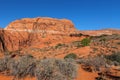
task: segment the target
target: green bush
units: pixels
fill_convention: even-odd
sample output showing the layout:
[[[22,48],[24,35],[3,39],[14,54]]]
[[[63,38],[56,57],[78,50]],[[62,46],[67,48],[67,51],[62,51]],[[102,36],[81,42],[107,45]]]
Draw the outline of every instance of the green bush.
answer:
[[[120,63],[120,53],[118,52],[119,53],[114,53],[110,55],[106,55],[105,58],[109,60],[114,61]]]
[[[85,46],[89,46],[90,42],[90,39],[88,38],[84,38],[81,42],[81,43],[83,47]]]
[[[76,59],[77,57],[77,55],[73,53],[71,53],[69,54],[64,57],[64,59],[69,58]]]

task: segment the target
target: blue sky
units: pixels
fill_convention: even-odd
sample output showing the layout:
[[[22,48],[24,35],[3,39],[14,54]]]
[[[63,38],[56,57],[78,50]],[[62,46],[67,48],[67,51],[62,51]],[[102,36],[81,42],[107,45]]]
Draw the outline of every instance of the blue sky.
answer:
[[[0,27],[4,28],[5,27],[11,22],[17,19],[26,18],[31,17],[29,18],[38,17],[45,17],[62,18],[66,18],[72,20],[75,25],[76,28],[80,30],[93,30],[109,28],[116,28],[120,29],[120,0],[0,0]]]

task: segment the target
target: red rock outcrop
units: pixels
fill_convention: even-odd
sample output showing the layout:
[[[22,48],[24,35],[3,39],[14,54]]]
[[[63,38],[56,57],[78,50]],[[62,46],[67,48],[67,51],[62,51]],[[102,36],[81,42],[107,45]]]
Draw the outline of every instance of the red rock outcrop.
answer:
[[[38,45],[41,45],[40,42],[43,42],[42,38],[45,37],[47,40],[46,41],[51,38],[52,38],[53,34],[58,34],[60,36],[70,32],[76,31],[76,30],[73,24],[70,20],[62,19],[46,18],[25,18],[23,19],[14,21],[11,23],[4,29],[4,33],[2,32],[1,31],[1,35],[5,36],[4,37],[4,43],[5,41],[4,45],[10,52],[10,50],[12,51],[27,47],[28,45],[29,47],[33,45],[35,46]],[[58,36],[54,36],[54,38],[56,37]]]
[[[82,31],[78,31],[78,33],[81,33],[85,35],[95,36],[106,35],[119,34],[120,34],[120,30],[114,29],[104,29],[102,30],[90,30]]]
[[[12,51],[17,50],[19,49],[28,47],[33,46],[38,48],[41,47],[42,44],[48,42],[50,43],[52,41],[55,43],[57,43],[61,41],[61,42],[70,40],[73,40],[73,37],[72,39],[68,36],[72,33],[76,35],[77,34],[79,35],[81,33],[85,35],[96,36],[98,36],[103,34],[112,35],[110,34],[120,33],[120,31],[118,30],[112,30],[114,29],[109,30],[105,30],[89,31],[79,31],[75,29],[74,25],[70,20],[64,19],[47,18],[43,18],[37,17],[39,18],[25,18],[11,22],[5,29],[1,29],[0,32],[0,39],[1,37],[0,45],[0,49],[3,50],[7,50]],[[64,38],[62,37],[65,36]],[[81,36],[76,36],[79,37]]]
[[[61,31],[66,31],[64,32],[70,31],[68,32],[76,30],[75,29],[73,23],[69,20],[64,19],[60,19],[46,18],[23,18],[25,19],[17,20],[9,24],[5,29],[6,30],[14,30],[12,29],[19,30],[28,30],[26,29],[33,30],[46,30]]]

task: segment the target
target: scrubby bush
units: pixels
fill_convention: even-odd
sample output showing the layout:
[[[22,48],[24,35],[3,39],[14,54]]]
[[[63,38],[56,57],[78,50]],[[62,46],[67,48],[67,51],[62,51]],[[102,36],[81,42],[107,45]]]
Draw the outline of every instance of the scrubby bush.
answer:
[[[73,79],[76,77],[77,73],[77,68],[75,63],[69,61],[63,60],[57,60],[55,61],[57,66],[58,66],[60,72],[68,78]]]
[[[0,59],[0,72],[4,71],[9,70],[11,75],[15,77],[13,78],[16,80],[16,79],[20,79],[25,77],[29,75],[29,76],[33,77],[31,76],[35,77],[36,75],[37,79],[38,80],[72,80],[76,77],[77,73],[77,67],[75,61],[72,59],[50,59],[36,60],[33,56],[29,55],[25,55],[23,56],[22,56],[16,59],[16,58],[13,59],[9,57]]]
[[[96,77],[95,80],[107,80],[102,77]]]
[[[106,55],[105,58],[112,61],[120,63],[120,53],[118,52],[119,53],[114,53],[110,55]]]
[[[81,43],[83,47],[85,46],[89,46],[90,42],[90,39],[88,38],[84,38],[81,42]]]
[[[12,60],[9,56],[5,56],[5,57],[0,59],[0,72],[2,72],[8,70],[9,68],[8,62]]]
[[[37,79],[40,80],[51,80],[52,76],[53,76],[54,70],[52,69],[55,69],[53,62],[54,64],[54,60],[52,59],[42,59],[44,60],[40,60],[37,62],[36,69],[36,73],[35,71]]]
[[[60,73],[55,73],[52,78],[52,80],[68,80],[65,76]],[[69,80],[70,80],[70,79],[69,78]]]
[[[76,61],[79,63],[81,63],[85,65],[85,66],[89,66],[93,67],[94,71],[99,71],[100,67],[105,67],[107,63],[106,62],[105,58],[100,56],[95,56],[97,57],[90,57],[86,59],[81,59]]]
[[[96,56],[98,57],[90,58],[87,60],[89,65],[96,67],[95,68],[95,70],[99,70],[100,67],[105,67],[107,63],[106,62],[105,58],[104,57]]]
[[[59,43],[59,45],[58,43],[55,47],[55,49],[58,49],[66,45],[64,44]]]
[[[76,59],[77,57],[78,56],[74,53],[71,53],[67,55],[64,57],[64,59],[69,58]]]
[[[42,60],[41,60],[37,62],[36,71],[36,76],[38,80],[73,80],[73,78],[75,78],[77,73],[77,69],[75,64],[68,62],[64,60],[52,59],[44,59]]]
[[[106,38],[102,38],[99,40],[105,42],[106,40]]]
[[[5,60],[6,59],[0,59],[0,72],[5,71],[7,68],[6,64],[7,64]]]
[[[120,42],[117,42],[118,45],[120,45]]]
[[[11,65],[10,69],[13,76],[15,76],[15,78],[22,78],[28,75],[33,76],[34,76],[35,62],[34,58],[31,56],[29,55],[25,55],[23,56],[11,63]]]

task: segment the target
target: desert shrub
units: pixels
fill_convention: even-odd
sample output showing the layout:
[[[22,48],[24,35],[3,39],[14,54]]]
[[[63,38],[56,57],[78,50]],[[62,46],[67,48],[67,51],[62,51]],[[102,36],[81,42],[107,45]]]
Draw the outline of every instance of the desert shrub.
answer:
[[[75,63],[71,63],[70,61],[62,60],[56,60],[56,64],[58,67],[60,72],[68,78],[73,79],[76,77],[77,73],[77,68]]]
[[[11,61],[10,65],[11,67],[10,66],[11,74],[17,78],[22,78],[28,75],[33,76],[34,76],[35,62],[34,56],[33,58],[31,55],[25,55],[19,58],[13,62]]]
[[[107,80],[102,77],[96,77],[95,80]]]
[[[118,52],[119,53],[114,53],[110,55],[106,55],[105,58],[112,61],[120,63],[120,53]]]
[[[87,66],[91,66],[95,68],[94,69],[95,71],[99,71],[100,67],[105,67],[107,63],[106,62],[105,58],[100,56],[95,56],[97,57],[90,57],[81,61],[81,63],[82,63]]]
[[[6,59],[0,59],[0,72],[5,71],[7,68],[6,64],[7,64],[5,60]]]
[[[118,45],[120,45],[120,42],[117,42]]]
[[[38,80],[69,80],[67,79],[71,80],[76,77],[77,72],[76,67],[77,66],[73,64],[64,60],[52,59],[42,59],[44,60],[40,60],[37,62],[36,71],[36,76]]]
[[[10,60],[11,62],[11,58],[9,56],[5,56],[5,57],[0,59],[0,72],[1,72],[5,71],[9,69],[9,66],[7,65]]]
[[[97,36],[97,38],[101,38],[109,36],[105,34],[103,34],[99,36]]]
[[[76,59],[77,57],[77,55],[75,53],[71,53],[67,55],[63,58],[66,59],[64,58],[69,58]]]
[[[55,69],[53,62],[54,64],[54,60],[52,59],[42,59],[44,60],[39,60],[37,63],[36,68],[36,72],[35,73],[38,80],[51,80],[52,76],[53,76],[54,70],[52,69]]]
[[[84,38],[81,42],[81,43],[83,47],[85,46],[89,46],[90,42],[90,39],[88,38]]]
[[[106,38],[102,38],[99,40],[105,42],[106,40]]]
[[[77,65],[78,64],[81,64],[85,62],[86,59],[82,58],[80,58],[76,60]]]
[[[66,45],[64,44],[59,43],[59,45],[58,43],[55,47],[55,49],[58,49]]]
[[[54,73],[52,80],[68,80],[65,76],[60,73],[56,73],[55,75]]]
[[[99,72],[97,78],[96,76],[95,80],[107,80],[106,77],[105,73],[101,72]]]

